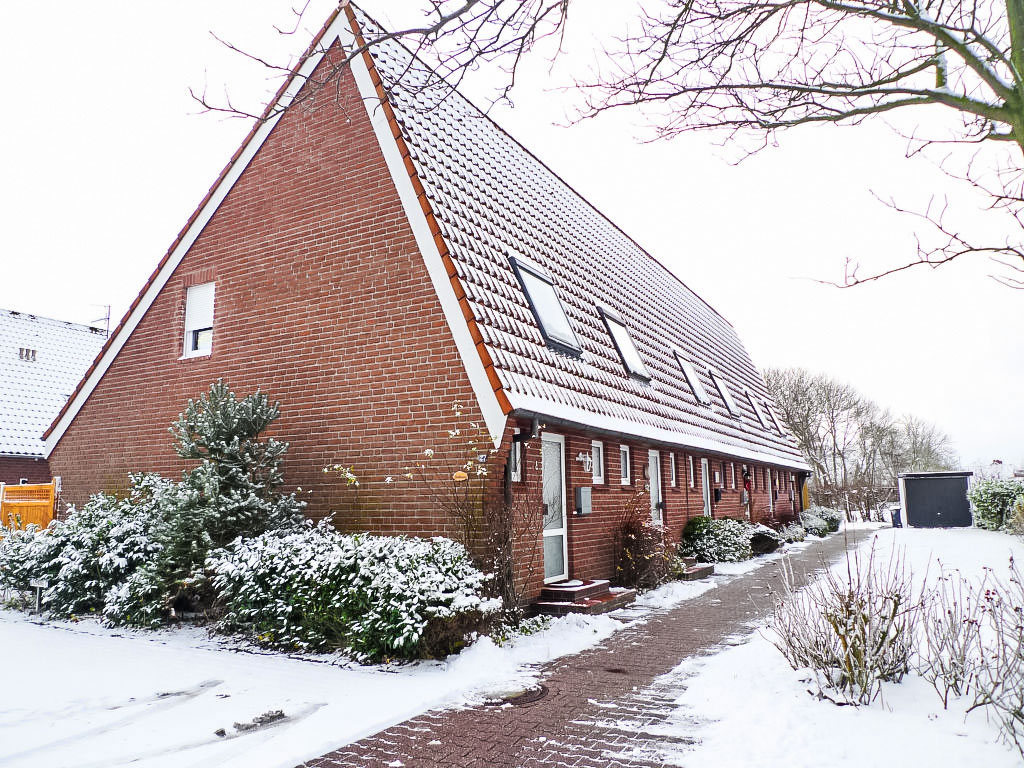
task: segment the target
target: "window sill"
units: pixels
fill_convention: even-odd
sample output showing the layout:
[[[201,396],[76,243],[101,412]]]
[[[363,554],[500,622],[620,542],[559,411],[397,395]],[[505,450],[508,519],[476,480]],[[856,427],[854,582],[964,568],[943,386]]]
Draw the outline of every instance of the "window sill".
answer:
[[[194,359],[207,358],[212,356],[212,350],[208,352],[183,355],[177,359],[181,361]]]

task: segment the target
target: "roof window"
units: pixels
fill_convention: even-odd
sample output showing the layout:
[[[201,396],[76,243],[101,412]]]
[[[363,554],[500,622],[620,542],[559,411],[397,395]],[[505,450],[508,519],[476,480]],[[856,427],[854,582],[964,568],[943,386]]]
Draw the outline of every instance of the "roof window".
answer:
[[[695,397],[699,403],[710,406],[711,400],[699,378],[696,370],[692,363],[681,355],[678,350],[674,352],[677,361]]]
[[[552,279],[544,272],[515,258],[510,258],[511,263],[546,343],[556,350],[576,354],[581,352],[579,341],[574,333],[564,308],[557,295]]]
[[[651,377],[640,355],[622,318],[616,313],[604,307],[598,307],[624,365],[628,373],[648,381]]]
[[[779,435],[784,435],[784,432],[773,408],[767,401],[764,401],[764,407],[772,421],[776,430],[778,431]]]
[[[768,428],[768,424],[760,404],[747,389],[745,393],[756,416],[762,428],[766,429]]]
[[[726,383],[714,369],[710,368],[708,370],[709,375],[716,386],[730,415],[735,416],[739,416],[739,411],[737,406]]]

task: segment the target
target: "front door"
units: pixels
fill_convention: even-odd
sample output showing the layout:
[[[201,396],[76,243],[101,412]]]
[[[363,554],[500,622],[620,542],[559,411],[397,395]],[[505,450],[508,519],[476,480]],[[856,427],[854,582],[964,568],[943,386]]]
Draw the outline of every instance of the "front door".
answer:
[[[543,475],[542,490],[544,509],[543,523],[544,577],[545,583],[561,580],[568,577],[565,499],[564,437],[545,433],[542,437],[542,457]]]
[[[701,462],[701,477],[704,508],[704,515],[710,517],[712,513],[712,502],[709,465],[708,459],[702,457]]]
[[[650,489],[651,513],[652,521],[658,525],[663,525],[663,500],[660,467],[660,455],[659,451],[653,450],[649,450],[648,470]]]

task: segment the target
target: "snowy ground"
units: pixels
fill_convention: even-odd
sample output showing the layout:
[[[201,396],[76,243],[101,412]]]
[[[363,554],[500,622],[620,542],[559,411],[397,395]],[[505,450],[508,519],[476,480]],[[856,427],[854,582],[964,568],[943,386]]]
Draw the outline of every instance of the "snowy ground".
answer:
[[[965,765],[1001,768],[1021,765],[1018,753],[999,742],[995,726],[987,722],[983,710],[967,714],[967,702],[953,702],[946,711],[932,687],[915,675],[883,689],[883,700],[865,708],[839,707],[808,695],[808,686],[759,631],[742,642],[710,657],[687,660],[671,674],[678,689],[686,687],[664,732],[700,739],[695,749],[667,762],[692,768],[821,768],[865,768],[869,766],[922,765],[932,768],[960,768]],[[877,532],[879,555],[887,555],[895,547],[904,551],[908,564],[920,580],[927,571],[933,580],[942,568],[957,568],[965,575],[979,575],[986,566],[1004,574],[1011,554],[1019,561],[1024,557],[1024,544],[1010,536],[973,529],[954,530],[884,529]],[[704,723],[695,729],[694,719]]]
[[[224,768],[287,768],[433,708],[478,702],[521,691],[537,678],[537,665],[595,645],[619,629],[700,594],[744,572],[766,565],[772,557],[724,568],[729,574],[697,582],[673,583],[643,595],[634,606],[604,617],[570,616],[553,622],[547,630],[499,647],[486,638],[448,661],[391,667],[359,667],[331,657],[294,657],[258,652],[209,637],[199,628],[150,633],[113,630],[91,621],[39,623],[24,614],[0,610],[0,681],[0,765],[15,767],[110,767],[129,764],[154,768],[185,765]],[[262,716],[279,711],[285,718],[246,729]]]

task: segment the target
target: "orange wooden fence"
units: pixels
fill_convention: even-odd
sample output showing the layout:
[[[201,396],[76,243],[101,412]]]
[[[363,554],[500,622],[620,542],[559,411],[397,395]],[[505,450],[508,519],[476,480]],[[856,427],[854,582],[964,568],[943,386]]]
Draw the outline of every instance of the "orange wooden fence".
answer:
[[[6,485],[0,482],[0,520],[4,526],[22,528],[30,524],[45,528],[54,518],[56,498],[56,482],[45,484],[17,485]]]

